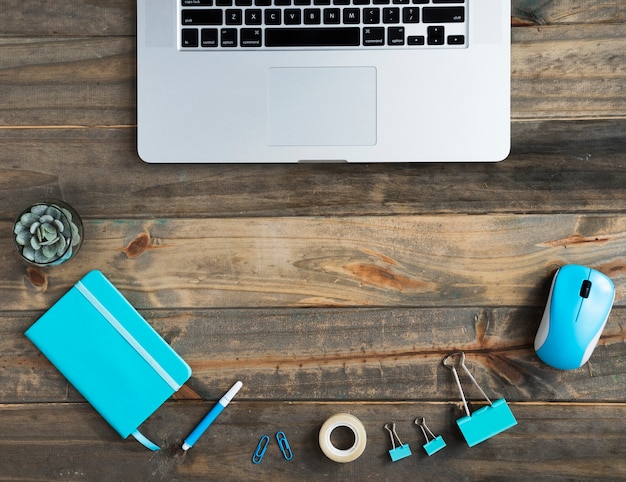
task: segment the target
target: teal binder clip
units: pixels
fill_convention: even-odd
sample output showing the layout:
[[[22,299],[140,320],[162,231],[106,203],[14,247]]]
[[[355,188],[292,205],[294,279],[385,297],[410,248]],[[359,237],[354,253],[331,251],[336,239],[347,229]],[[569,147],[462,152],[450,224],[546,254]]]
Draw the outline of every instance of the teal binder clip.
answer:
[[[388,423],[383,426],[389,433],[391,438],[392,448],[389,452],[392,462],[395,462],[404,458],[408,457],[412,455],[410,448],[408,444],[403,444],[399,438],[396,432],[395,427],[395,423],[390,424]]]
[[[426,442],[423,447],[427,454],[430,456],[444,448],[446,444],[442,436],[435,436],[433,432],[429,429],[425,422],[425,418],[421,417],[416,419],[414,423],[419,426],[425,438]]]
[[[456,352],[445,357],[443,361],[444,366],[452,370],[457,385],[462,399],[466,415],[456,421],[458,426],[470,448],[516,425],[517,422],[508,405],[503,397],[493,402],[489,399],[465,365],[465,354],[462,352]],[[459,365],[478,389],[489,405],[481,408],[471,414],[464,394],[456,367],[452,363],[452,358],[457,358]]]

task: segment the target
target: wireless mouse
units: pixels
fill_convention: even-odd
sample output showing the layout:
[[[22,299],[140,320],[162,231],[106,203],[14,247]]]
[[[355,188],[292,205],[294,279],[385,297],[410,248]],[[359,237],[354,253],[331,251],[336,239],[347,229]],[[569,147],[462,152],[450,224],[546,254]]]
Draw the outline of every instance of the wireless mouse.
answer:
[[[560,268],[554,276],[546,307],[534,343],[534,348],[539,358],[547,364],[558,369],[569,370],[579,368],[587,362],[596,347],[611,310],[615,295],[614,283],[605,275],[590,268],[578,265],[567,265]]]

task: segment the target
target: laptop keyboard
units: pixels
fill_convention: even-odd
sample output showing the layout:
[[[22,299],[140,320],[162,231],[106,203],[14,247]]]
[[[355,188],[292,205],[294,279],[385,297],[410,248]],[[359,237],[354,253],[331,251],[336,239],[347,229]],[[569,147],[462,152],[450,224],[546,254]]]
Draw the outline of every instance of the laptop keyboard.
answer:
[[[180,0],[179,17],[179,45],[181,50],[263,49],[268,50],[289,49],[408,48],[466,48],[468,44],[467,0]]]

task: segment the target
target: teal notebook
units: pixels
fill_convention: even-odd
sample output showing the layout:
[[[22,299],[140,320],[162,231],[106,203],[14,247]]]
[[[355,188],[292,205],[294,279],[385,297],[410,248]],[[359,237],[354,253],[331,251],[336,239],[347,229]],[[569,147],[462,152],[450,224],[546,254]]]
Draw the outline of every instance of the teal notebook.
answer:
[[[155,450],[159,449],[138,431],[139,426],[191,377],[191,368],[145,320],[100,271],[91,271],[72,288],[24,333],[66,378],[77,389],[123,438],[132,435],[148,448]]]

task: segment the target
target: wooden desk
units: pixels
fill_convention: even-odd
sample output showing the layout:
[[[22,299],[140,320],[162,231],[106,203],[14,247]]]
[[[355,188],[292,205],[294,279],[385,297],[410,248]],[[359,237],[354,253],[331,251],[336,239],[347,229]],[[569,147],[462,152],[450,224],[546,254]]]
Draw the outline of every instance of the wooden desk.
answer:
[[[390,165],[154,166],[141,163],[135,152],[135,16],[133,0],[11,1],[0,18],[0,223],[3,245],[0,255],[0,478],[32,480],[403,480],[538,479],[552,477],[626,479],[626,91],[626,1],[549,1],[513,0],[512,64],[512,153],[504,163],[472,165]],[[166,449],[154,455],[133,441],[121,439],[22,335],[26,328],[87,271],[100,268],[190,364],[195,372],[183,392],[144,424],[144,432]],[[617,287],[616,304],[591,363],[570,373],[550,369],[536,358],[532,346],[554,270],[567,263],[587,264],[611,276]],[[77,258],[63,267],[28,271],[11,246],[12,219],[28,202],[49,197],[62,198],[76,207],[85,219],[86,240]],[[475,448],[468,449],[453,421],[462,415],[452,376],[440,363],[444,355],[459,348],[467,353],[467,364],[490,396],[507,398],[520,424]],[[352,464],[335,464],[322,455],[316,438],[322,422],[337,412],[350,412],[364,422],[369,437],[364,455]],[[177,455],[181,440],[236,378],[245,382],[239,396],[185,457]],[[285,431],[295,454],[291,462],[283,460],[274,441],[260,466],[250,462],[259,437]],[[412,420],[422,415],[449,446],[430,458],[421,450],[422,437]],[[385,422],[396,422],[399,436],[413,448],[414,456],[396,463],[389,461]],[[468,385],[470,399],[480,399]]]

